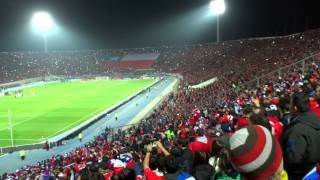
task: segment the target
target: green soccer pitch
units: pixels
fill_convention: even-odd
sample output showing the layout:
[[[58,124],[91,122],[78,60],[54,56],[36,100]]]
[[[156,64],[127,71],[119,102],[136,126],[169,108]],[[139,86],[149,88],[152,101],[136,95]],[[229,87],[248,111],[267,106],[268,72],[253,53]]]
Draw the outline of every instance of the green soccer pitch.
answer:
[[[43,141],[48,138],[62,133],[78,125],[96,115],[106,109],[116,104],[151,84],[155,82],[154,80],[93,80],[89,81],[56,83],[23,89],[23,97],[18,97],[10,96],[0,97],[0,147],[11,146],[9,125],[8,110],[11,111],[14,145],[29,144],[37,143]]]

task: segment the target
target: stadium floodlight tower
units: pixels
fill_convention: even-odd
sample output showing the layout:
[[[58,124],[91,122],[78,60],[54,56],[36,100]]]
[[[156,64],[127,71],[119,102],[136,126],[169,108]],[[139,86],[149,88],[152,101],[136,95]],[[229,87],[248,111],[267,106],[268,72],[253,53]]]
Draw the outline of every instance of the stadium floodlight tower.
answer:
[[[55,26],[54,20],[53,19],[49,13],[41,11],[42,12],[38,12],[34,13],[34,14],[31,21],[32,26],[35,31],[39,33],[43,36],[44,46],[44,51],[46,52],[48,51],[47,38],[48,33],[52,31]]]
[[[220,41],[220,27],[219,16],[224,13],[226,8],[224,0],[211,0],[210,5],[210,12],[214,15],[216,16],[217,22],[217,31],[216,29],[217,33],[216,38],[218,44]]]

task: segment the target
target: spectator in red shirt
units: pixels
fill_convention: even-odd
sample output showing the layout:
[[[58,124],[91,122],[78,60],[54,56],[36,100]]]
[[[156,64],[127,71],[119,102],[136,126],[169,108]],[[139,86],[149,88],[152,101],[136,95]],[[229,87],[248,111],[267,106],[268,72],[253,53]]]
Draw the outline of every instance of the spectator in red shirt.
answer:
[[[191,150],[194,155],[196,151],[200,151],[201,150],[207,153],[210,153],[211,146],[211,142],[210,138],[208,138],[205,134],[203,129],[198,129],[196,133],[197,135],[197,136],[194,142],[190,144],[188,145],[190,146],[188,146],[190,150]]]
[[[147,180],[165,180],[164,173],[164,169],[159,166],[158,166],[156,170],[152,171],[150,167],[149,166],[151,156],[152,148],[152,144],[148,144],[150,145],[147,145],[147,151],[145,156],[143,165],[144,173],[145,176]]]
[[[142,176],[136,176],[136,175],[135,171],[131,168],[125,168],[125,170],[124,168],[118,176],[116,175],[112,176],[111,180],[112,179],[125,180],[143,180]]]

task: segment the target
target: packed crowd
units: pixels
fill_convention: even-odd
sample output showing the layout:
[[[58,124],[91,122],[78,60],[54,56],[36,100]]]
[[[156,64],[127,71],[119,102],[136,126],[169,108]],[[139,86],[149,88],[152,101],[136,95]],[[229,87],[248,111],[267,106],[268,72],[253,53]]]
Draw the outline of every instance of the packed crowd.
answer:
[[[164,179],[172,180],[193,179],[201,180],[222,179],[301,179],[309,173],[309,178],[319,178],[320,174],[320,71],[320,58],[316,57],[311,61],[307,61],[304,67],[295,67],[284,74],[274,74],[265,79],[263,83],[243,87],[235,93],[235,87],[277,68],[290,64],[320,50],[319,31],[311,31],[305,33],[278,38],[268,39],[239,40],[227,42],[217,45],[188,46],[180,48],[163,48],[159,62],[155,67],[160,71],[180,73],[184,78],[178,92],[172,94],[156,109],[152,115],[133,127],[124,130],[106,128],[105,132],[84,146],[62,155],[58,155],[34,165],[21,168],[14,173],[3,174],[2,179],[103,179],[107,180],[112,179],[145,179],[149,180]],[[186,84],[200,82],[217,75],[219,81],[202,89],[188,89],[184,88]]]
[[[178,73],[182,75],[188,84],[193,84],[198,83],[216,76],[229,78],[228,76],[236,77],[236,81],[244,82],[269,71],[291,63],[303,58],[317,51],[319,43],[320,30],[313,30],[302,33],[286,36],[285,37],[249,39],[228,41],[217,44],[204,44],[180,46],[171,46],[140,48],[126,49],[115,49],[84,51],[67,51],[43,53],[44,52],[6,52],[0,53],[0,83],[5,83],[28,78],[52,75],[77,76],[82,75],[106,75],[114,73],[104,68],[104,64],[116,57],[121,57],[130,53],[160,53],[158,63],[153,67],[159,72],[163,72]],[[245,70],[240,71],[236,68],[240,66],[245,67]],[[261,69],[262,66],[269,69]]]

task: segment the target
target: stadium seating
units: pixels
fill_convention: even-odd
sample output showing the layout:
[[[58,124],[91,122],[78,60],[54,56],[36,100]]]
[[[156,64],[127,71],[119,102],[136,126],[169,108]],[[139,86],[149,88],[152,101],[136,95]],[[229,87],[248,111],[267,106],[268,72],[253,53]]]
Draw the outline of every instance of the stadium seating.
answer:
[[[132,70],[140,70],[151,69],[152,67],[156,62],[155,60],[136,60],[134,61],[122,61],[112,62],[105,64],[105,68],[108,69],[119,69],[119,70],[123,69]]]
[[[115,61],[108,62],[104,65],[105,69],[122,70],[145,70],[152,69],[152,67],[156,62],[159,56],[159,53],[148,53],[132,54],[130,53],[120,59]]]
[[[51,176],[62,179],[76,178],[83,179],[163,179],[191,178],[200,179],[220,178],[249,179],[279,179],[287,177],[291,179],[300,179],[315,167],[320,158],[318,151],[320,143],[316,130],[320,130],[319,107],[320,92],[319,81],[320,71],[319,67],[320,57],[316,56],[305,61],[298,67],[293,63],[306,57],[320,52],[320,30],[314,30],[298,34],[282,37],[239,40],[224,42],[220,44],[208,44],[179,47],[163,47],[155,49],[147,49],[124,50],[120,52],[160,52],[160,57],[154,67],[158,71],[182,74],[184,78],[179,90],[171,95],[156,109],[154,113],[140,123],[124,131],[106,128],[104,133],[94,139],[86,145],[64,155],[56,155],[50,159],[26,167],[13,173],[3,174],[3,179],[10,178],[21,178],[41,176],[46,179]],[[53,53],[48,57],[57,60],[52,65],[45,62],[40,71],[36,71],[33,65],[37,67],[38,63],[31,64],[24,70],[25,65],[46,55],[22,53],[1,53],[0,58],[15,60],[1,65],[5,71],[0,82],[10,81],[11,74],[15,74],[14,79],[23,78],[28,70],[35,76],[41,74],[43,70],[49,67],[55,67],[53,71],[75,75],[104,73],[100,66],[103,62],[98,59],[100,52],[76,53]],[[186,85],[198,83],[213,77],[218,77],[218,82],[201,89],[185,89]],[[286,73],[274,73],[252,84],[245,84],[274,70],[282,72],[279,68],[287,66]],[[291,139],[301,135],[308,138],[308,148],[303,138]],[[68,59],[80,59],[76,64],[72,63],[70,68]],[[295,152],[292,140],[299,145],[300,149]],[[308,124],[301,121],[308,114]],[[305,132],[300,132],[299,127],[310,129]],[[264,159],[258,162],[257,157],[264,157]],[[299,155],[304,158],[298,159],[293,159]],[[282,171],[282,161],[286,171]],[[67,67],[58,67],[65,63]],[[257,167],[251,167],[253,162]],[[128,177],[130,173],[136,175]]]

